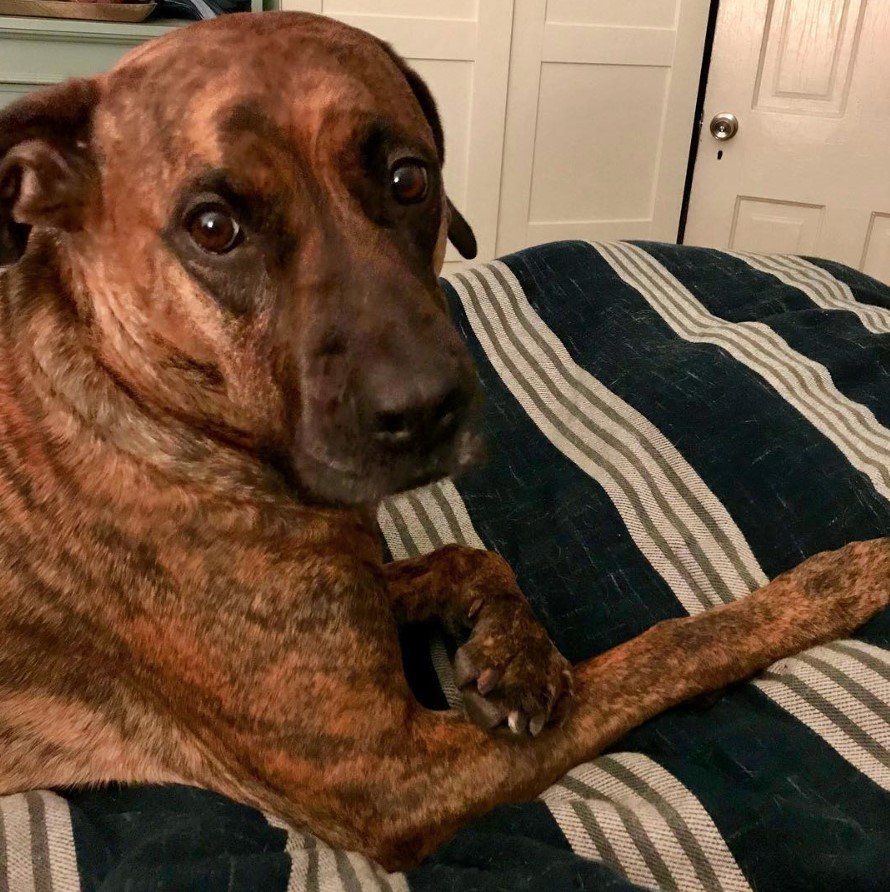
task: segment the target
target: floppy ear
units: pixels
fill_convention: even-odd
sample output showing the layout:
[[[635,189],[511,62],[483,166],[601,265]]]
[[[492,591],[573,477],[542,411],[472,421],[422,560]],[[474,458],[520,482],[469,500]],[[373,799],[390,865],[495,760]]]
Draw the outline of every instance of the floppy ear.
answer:
[[[93,113],[98,97],[98,89],[93,81],[76,79],[28,95],[0,111],[0,267],[14,263],[24,254],[31,228],[36,225],[74,231],[82,225],[85,209],[97,180],[97,169],[88,146]]]
[[[432,130],[439,158],[440,164],[444,164],[444,134],[436,104],[425,82],[388,44],[382,42],[384,48],[401,70],[421,108]],[[477,244],[473,231],[465,219],[448,199],[447,206],[449,216],[448,239],[465,259],[474,259],[477,252]]]
[[[448,198],[447,205],[449,215],[448,238],[463,257],[467,259],[474,259],[477,254],[477,243],[473,230],[462,215]]]

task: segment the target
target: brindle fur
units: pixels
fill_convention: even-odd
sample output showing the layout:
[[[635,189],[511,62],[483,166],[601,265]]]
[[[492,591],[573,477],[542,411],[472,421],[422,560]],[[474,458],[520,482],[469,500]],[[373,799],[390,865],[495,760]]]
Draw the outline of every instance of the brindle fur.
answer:
[[[366,853],[392,869],[417,863],[469,819],[504,801],[527,799],[643,721],[682,700],[750,676],[774,660],[855,629],[890,600],[890,538],[862,543],[812,558],[744,600],[694,618],[669,621],[570,671],[530,612],[507,565],[497,555],[454,546],[420,559],[384,565],[372,520],[375,500],[420,475],[448,472],[468,447],[463,429],[432,466],[423,456],[383,469],[331,395],[359,392],[383,360],[421,378],[435,362],[462,376],[469,362],[447,320],[435,277],[442,259],[450,209],[434,170],[434,196],[425,208],[393,218],[354,146],[368,124],[399,133],[432,158],[438,150],[433,110],[391,54],[369,36],[321,18],[273,13],[256,18],[234,16],[184,30],[137,50],[112,73],[24,99],[0,120],[0,250],[13,262],[0,283],[0,793],[57,785],[180,782],[211,788],[312,830],[331,844]],[[456,712],[434,713],[418,706],[403,677],[395,620],[435,617],[472,630],[457,667],[477,721],[491,726],[513,711],[517,736],[489,733]],[[224,273],[191,254],[176,228],[177,210],[195,176],[228,171],[260,209],[249,247]],[[363,472],[338,476],[338,461]]]

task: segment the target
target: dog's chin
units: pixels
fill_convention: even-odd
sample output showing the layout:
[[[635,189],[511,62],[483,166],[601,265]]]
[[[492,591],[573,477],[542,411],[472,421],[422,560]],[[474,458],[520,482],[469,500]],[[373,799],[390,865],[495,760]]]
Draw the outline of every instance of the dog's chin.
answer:
[[[322,505],[341,507],[375,504],[390,496],[430,484],[447,477],[454,477],[481,461],[484,451],[481,437],[471,431],[462,431],[448,447],[438,449],[422,459],[403,457],[397,457],[387,460],[371,457],[366,460],[343,461],[304,449],[295,459],[295,470],[301,493],[307,501]]]

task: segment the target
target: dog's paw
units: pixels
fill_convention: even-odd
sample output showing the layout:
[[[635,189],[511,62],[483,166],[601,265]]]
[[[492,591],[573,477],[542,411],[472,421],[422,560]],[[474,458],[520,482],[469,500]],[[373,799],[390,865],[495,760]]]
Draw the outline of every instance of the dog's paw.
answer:
[[[566,716],[572,701],[572,672],[570,664],[558,651],[523,599],[506,597],[487,601],[479,608],[469,640],[457,650],[454,661],[455,679],[461,690],[468,717],[483,729],[519,736],[537,736],[545,727],[560,724]]]

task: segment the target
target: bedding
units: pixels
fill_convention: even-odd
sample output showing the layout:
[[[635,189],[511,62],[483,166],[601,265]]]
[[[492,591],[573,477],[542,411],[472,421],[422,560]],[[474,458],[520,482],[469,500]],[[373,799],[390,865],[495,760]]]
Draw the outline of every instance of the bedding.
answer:
[[[662,244],[561,242],[538,247],[456,273],[444,284],[455,318],[477,362],[486,400],[484,422],[490,460],[464,477],[391,499],[380,508],[379,523],[392,558],[421,554],[452,540],[494,549],[510,560],[537,614],[563,652],[575,662],[624,641],[662,619],[700,611],[740,597],[815,552],[890,533],[890,289],[851,269],[828,261],[781,255],[758,256]],[[890,882],[890,612],[884,611],[850,640],[834,642],[782,662],[713,701],[678,707],[635,730],[595,761],[578,767],[534,802],[502,807],[467,827],[424,864],[404,874],[387,874],[356,854],[336,851],[310,836],[207,791],[175,786],[39,791],[0,798],[0,889],[403,890],[635,889],[702,890],[885,890]],[[460,705],[447,658],[454,645],[434,626],[402,629],[406,669],[419,699],[433,709]]]

